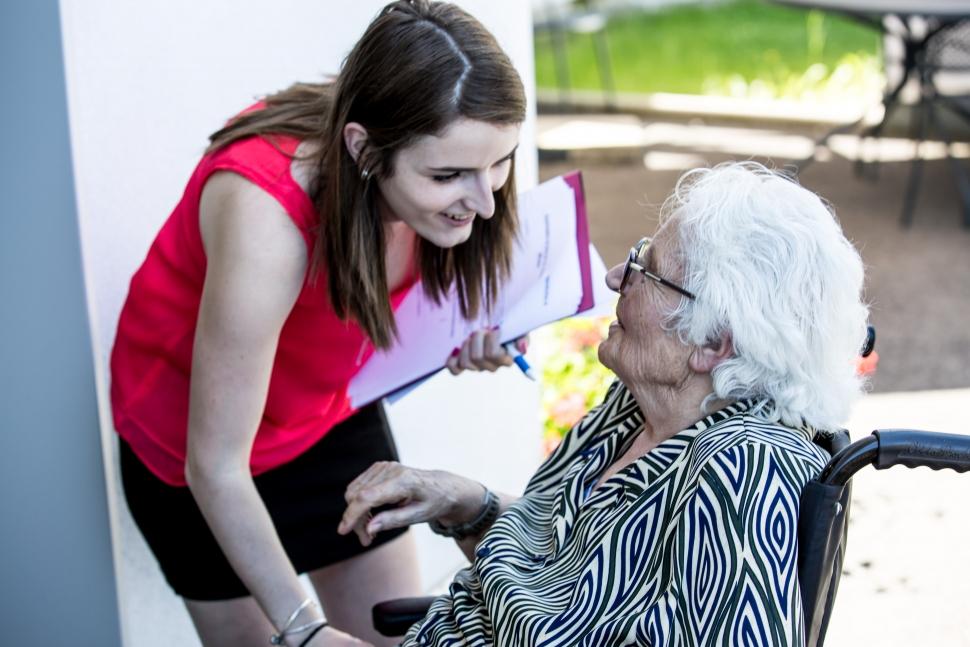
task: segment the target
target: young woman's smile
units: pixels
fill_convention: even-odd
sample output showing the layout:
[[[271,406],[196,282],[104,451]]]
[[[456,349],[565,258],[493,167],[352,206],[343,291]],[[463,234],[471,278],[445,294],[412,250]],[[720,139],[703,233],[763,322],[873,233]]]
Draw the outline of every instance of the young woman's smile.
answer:
[[[499,191],[508,179],[519,135],[520,125],[497,125],[475,120],[459,119],[440,135],[422,137],[415,143],[399,152],[395,159],[392,174],[377,179],[385,219],[403,221],[423,238],[441,247],[452,247],[469,239],[476,218],[491,219],[495,210],[494,192]]]

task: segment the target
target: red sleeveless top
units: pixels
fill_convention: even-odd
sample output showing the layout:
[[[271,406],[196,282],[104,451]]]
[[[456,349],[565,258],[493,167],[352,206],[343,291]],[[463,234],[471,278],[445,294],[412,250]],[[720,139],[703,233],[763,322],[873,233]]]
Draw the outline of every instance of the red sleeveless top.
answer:
[[[190,372],[194,337],[206,267],[206,261],[199,225],[199,202],[206,180],[217,171],[234,171],[271,195],[281,204],[302,233],[310,254],[317,217],[310,198],[290,175],[291,157],[300,142],[295,138],[280,136],[272,138],[278,148],[262,137],[245,138],[204,157],[193,172],[181,200],[163,226],[132,282],[121,314],[111,358],[111,400],[116,430],[153,474],[170,485],[184,486]],[[322,438],[332,427],[353,413],[346,394],[348,382],[373,352],[371,343],[356,323],[337,318],[328,299],[326,275],[318,276],[312,286],[307,280],[282,329],[270,381],[267,400],[249,461],[255,475],[294,459]],[[391,307],[396,309],[416,281],[414,276],[391,295]]]

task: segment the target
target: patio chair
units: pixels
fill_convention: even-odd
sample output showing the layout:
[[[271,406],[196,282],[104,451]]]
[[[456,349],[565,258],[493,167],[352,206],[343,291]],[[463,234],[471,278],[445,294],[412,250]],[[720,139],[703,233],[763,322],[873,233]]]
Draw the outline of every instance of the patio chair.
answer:
[[[970,471],[970,436],[902,429],[873,431],[870,435],[849,445],[849,433],[843,429],[834,434],[820,434],[813,440],[833,456],[818,477],[807,485],[801,496],[798,530],[799,540],[799,583],[802,597],[807,647],[822,647],[839,584],[845,554],[852,475],[871,464],[879,471],[899,464],[911,468],[923,466],[937,470],[947,468],[962,472]],[[424,617],[434,597],[421,597],[382,602],[373,608],[374,627],[384,636],[401,636],[415,622]]]
[[[932,137],[942,138],[952,174],[960,195],[964,227],[970,227],[970,183],[965,166],[953,156],[951,125],[961,121],[959,131],[970,127],[970,93],[966,81],[970,73],[970,9],[941,3],[926,8],[914,1],[904,10],[904,4],[881,3],[826,2],[821,4],[885,33],[887,53],[894,45],[900,49],[899,60],[890,57],[886,66],[899,65],[899,78],[890,82],[882,99],[883,115],[878,123],[864,128],[865,117],[834,128],[816,140],[812,155],[792,163],[801,171],[814,161],[816,149],[825,146],[835,134],[858,132],[861,139],[860,153],[855,164],[856,175],[875,177],[879,162],[867,154],[869,141],[880,137],[890,120],[890,116],[902,105],[901,96],[911,78],[918,85],[919,97],[910,110],[909,135],[917,144],[902,205],[901,222],[906,228],[912,224],[916,201],[923,174],[922,143]],[[811,0],[774,0],[783,4],[812,8],[816,3]],[[963,88],[954,92],[948,81],[962,80]]]
[[[609,111],[616,110],[616,91],[606,32],[610,13],[596,6],[601,3],[587,2],[566,6],[561,3],[542,2],[534,4],[536,18],[533,25],[535,39],[547,37],[552,49],[558,92],[558,107],[562,110],[571,109],[574,105],[569,71],[568,43],[571,35],[588,35],[591,41],[600,85],[603,94],[602,109]]]
[[[970,180],[963,164],[953,156],[951,130],[944,111],[962,122],[963,129],[970,125],[970,91],[967,87],[966,78],[970,73],[970,18],[951,23],[933,26],[926,38],[926,47],[915,55],[914,68],[919,80],[920,100],[913,108],[911,120],[911,136],[916,142],[916,154],[913,159],[901,219],[904,226],[911,226],[923,169],[923,159],[919,153],[922,142],[933,136],[939,136],[944,143],[951,174],[961,197],[964,227],[970,227]],[[947,87],[945,79],[947,75],[960,78],[962,89],[954,91]]]

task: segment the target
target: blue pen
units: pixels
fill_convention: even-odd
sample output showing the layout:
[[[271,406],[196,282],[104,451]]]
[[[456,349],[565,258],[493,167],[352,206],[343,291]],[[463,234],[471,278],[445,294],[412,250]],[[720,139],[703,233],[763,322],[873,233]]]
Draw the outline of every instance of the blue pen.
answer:
[[[516,346],[514,342],[507,342],[503,346],[512,359],[525,376],[534,381],[536,380],[536,378],[531,367],[525,358]]]

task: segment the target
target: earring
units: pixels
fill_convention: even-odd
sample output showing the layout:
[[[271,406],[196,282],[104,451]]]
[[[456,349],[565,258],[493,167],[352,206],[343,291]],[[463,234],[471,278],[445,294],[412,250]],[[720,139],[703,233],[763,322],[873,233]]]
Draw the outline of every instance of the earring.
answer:
[[[370,170],[367,168],[363,168],[360,172],[360,177],[362,181],[366,182],[368,179],[370,175]]]

